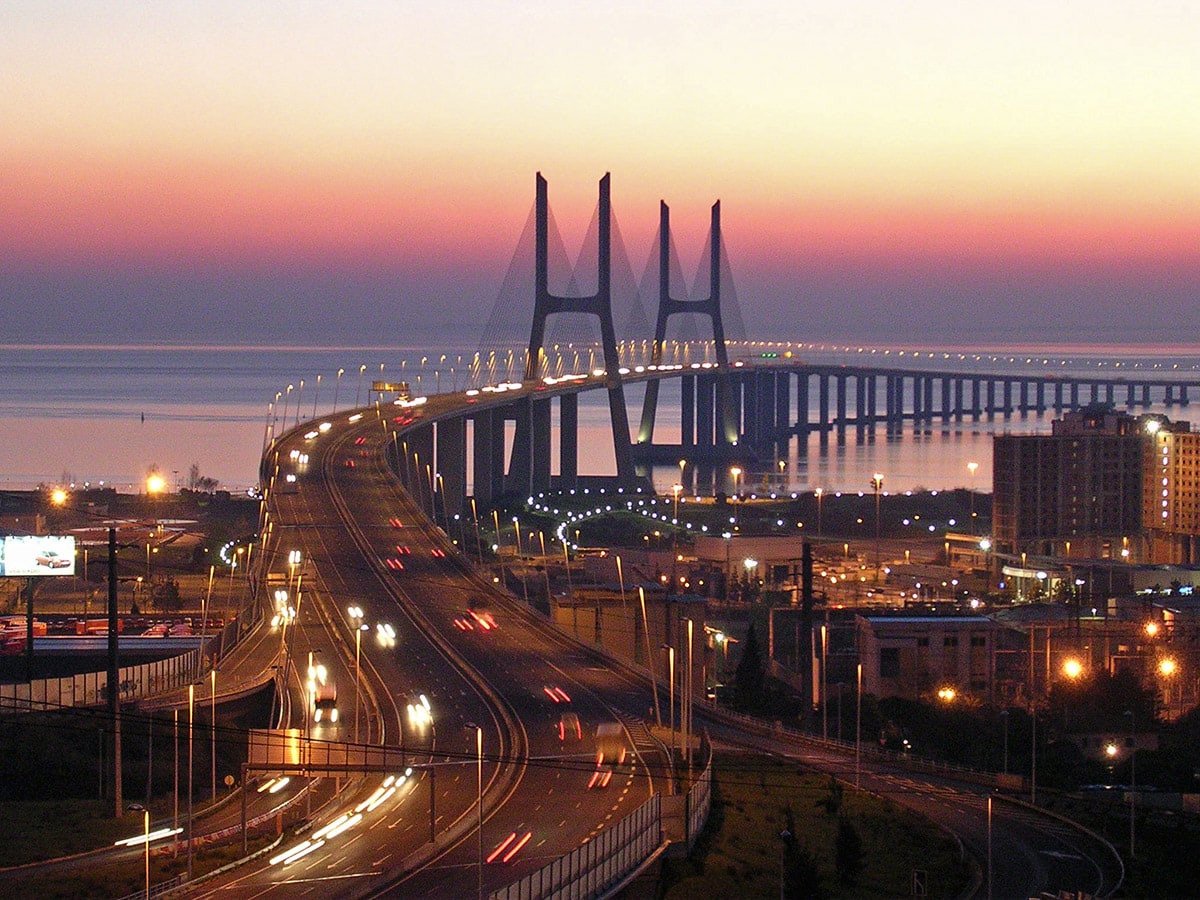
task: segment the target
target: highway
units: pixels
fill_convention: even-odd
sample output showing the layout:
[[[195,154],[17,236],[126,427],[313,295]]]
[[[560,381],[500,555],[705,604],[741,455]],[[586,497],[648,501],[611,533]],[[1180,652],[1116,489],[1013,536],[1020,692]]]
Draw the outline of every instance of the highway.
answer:
[[[403,746],[411,772],[358,776],[314,816],[311,830],[275,854],[193,888],[194,896],[468,896],[488,893],[567,853],[668,785],[663,749],[642,724],[652,700],[646,681],[548,626],[543,619],[480,578],[410,500],[384,462],[384,451],[396,435],[374,409],[332,417],[325,432],[298,426],[273,444],[267,500],[266,557],[271,574],[299,584],[299,615],[289,642],[294,665],[287,671],[296,689],[311,650],[340,686],[341,721],[321,734],[351,740],[357,710],[363,741]],[[991,814],[993,897],[1026,897],[1062,889],[1108,896],[1121,881],[1120,862],[1110,848],[1039,812],[997,799]],[[987,788],[868,761],[858,771],[862,786],[911,807],[956,834],[983,872],[978,896],[987,896]],[[718,714],[705,717],[716,742],[791,757],[846,778],[854,759],[843,749],[778,734],[756,734]],[[595,787],[594,729],[607,720],[627,723],[633,763],[614,771],[606,787]],[[355,626],[346,610],[362,607],[361,702],[355,710]],[[453,414],[466,406],[462,394],[431,397],[422,415]],[[428,699],[432,722],[419,728],[407,718],[407,706],[422,694]],[[580,717],[581,740],[561,740],[559,726],[566,708]],[[376,640],[380,622],[392,626],[395,643]],[[484,796],[482,830],[476,798],[481,786]],[[494,401],[509,402],[529,386]]]
[[[413,774],[373,814],[291,863],[261,861],[193,889],[197,896],[346,896],[349,881],[358,895],[469,896],[479,890],[480,833],[476,827],[480,770],[485,794],[482,850],[485,858],[503,843],[502,854],[482,867],[483,891],[487,893],[568,852],[649,798],[664,767],[657,744],[636,726],[651,702],[647,683],[608,672],[597,656],[545,627],[537,616],[493,589],[457,558],[455,549],[412,505],[383,461],[384,432],[372,413],[351,424],[347,415],[316,439],[295,430],[276,445],[281,490],[268,490],[268,569],[298,592],[298,617],[291,627],[289,680],[297,687],[311,652],[339,686],[340,719],[335,727],[315,726],[323,737],[352,740],[355,716],[353,606],[363,609],[361,739],[405,748]],[[589,788],[597,769],[592,736],[598,724],[623,718],[634,722],[632,763],[610,774],[606,786]],[[371,796],[385,782],[384,774],[361,777],[314,819],[313,833]],[[423,728],[409,723],[406,707],[422,693],[428,698],[432,722]],[[580,732],[560,741],[559,723],[566,709],[579,716]],[[394,646],[376,639],[380,622],[395,630]]]

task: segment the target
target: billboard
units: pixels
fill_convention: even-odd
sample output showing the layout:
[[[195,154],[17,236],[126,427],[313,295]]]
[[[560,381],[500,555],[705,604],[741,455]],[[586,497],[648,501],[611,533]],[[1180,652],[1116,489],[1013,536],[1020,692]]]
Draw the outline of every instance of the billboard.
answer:
[[[75,538],[71,536],[42,535],[38,536],[10,536],[5,536],[0,544],[0,576],[8,577],[60,575],[75,575]]]

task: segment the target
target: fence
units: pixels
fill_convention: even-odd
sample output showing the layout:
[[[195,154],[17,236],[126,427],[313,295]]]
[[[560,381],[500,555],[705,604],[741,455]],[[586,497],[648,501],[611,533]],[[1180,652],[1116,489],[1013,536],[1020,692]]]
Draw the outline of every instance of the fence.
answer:
[[[686,838],[687,848],[689,852],[693,849],[697,838],[706,823],[711,807],[712,766],[711,761],[711,753],[709,753],[707,764],[688,792],[686,807],[687,825]]]
[[[204,646],[181,655],[135,666],[122,667],[117,675],[121,702],[129,702],[185,686],[195,680],[200,670],[201,654],[217,660],[239,640],[239,623],[235,620],[230,622],[220,631],[206,637]],[[107,700],[107,671],[81,673],[75,676],[22,683],[0,684],[0,708],[9,711],[29,711],[103,705]]]
[[[575,850],[517,881],[491,894],[489,900],[582,900],[599,896],[634,870],[662,843],[661,796],[656,794],[635,811]]]

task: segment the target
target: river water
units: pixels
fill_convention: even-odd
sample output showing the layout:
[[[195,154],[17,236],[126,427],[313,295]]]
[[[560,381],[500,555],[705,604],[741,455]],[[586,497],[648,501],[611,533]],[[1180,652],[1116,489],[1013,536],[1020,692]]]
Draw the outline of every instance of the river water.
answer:
[[[271,403],[281,394],[273,415],[305,419],[363,402],[372,379],[408,380],[418,393],[464,388],[475,347],[441,347],[117,346],[0,346],[0,489],[28,489],[40,484],[101,483],[132,492],[141,490],[148,472],[155,468],[173,484],[186,486],[191,466],[233,491],[254,485]],[[1029,433],[1050,430],[1050,417],[1033,416],[935,425],[930,434],[887,436],[882,428],[859,436],[852,428],[841,443],[833,436],[823,445],[814,434],[803,449],[794,440],[786,458],[764,462],[763,471],[746,473],[744,486],[794,490],[869,491],[873,472],[884,473],[886,491],[967,487],[991,490],[991,437],[996,432]],[[731,355],[749,358],[761,352],[790,352],[806,361],[1020,374],[1165,375],[1200,378],[1200,348],[1068,346],[954,349],[849,347],[799,343],[747,344],[731,350]],[[580,406],[581,473],[610,474],[614,471],[605,391],[584,393]],[[663,387],[657,440],[678,441],[678,391]],[[632,427],[637,428],[643,389],[633,385],[626,391]],[[674,466],[655,472],[655,482],[665,491],[679,476]],[[1200,417],[1200,406],[1162,410],[1173,418]],[[491,375],[502,376],[508,363],[501,359]]]

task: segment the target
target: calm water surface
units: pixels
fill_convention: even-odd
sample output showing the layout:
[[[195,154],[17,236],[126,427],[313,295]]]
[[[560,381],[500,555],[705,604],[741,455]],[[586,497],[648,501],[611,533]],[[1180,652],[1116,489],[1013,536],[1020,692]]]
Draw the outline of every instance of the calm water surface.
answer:
[[[423,393],[464,387],[474,348],[448,346],[439,348],[317,348],[169,346],[135,347],[87,346],[0,347],[0,488],[27,489],[41,483],[102,482],[136,492],[152,468],[183,484],[192,465],[230,490],[240,490],[254,484],[270,405],[280,391],[279,415],[286,405],[289,422],[330,413],[336,400],[340,410],[364,401],[371,378],[405,379]],[[881,430],[860,436],[850,429],[843,444],[833,437],[823,446],[814,434],[803,449],[794,440],[781,473],[776,459],[746,478],[746,486],[767,484],[792,490],[869,490],[872,472],[884,472],[887,491],[972,486],[988,491],[991,481],[991,435],[999,431],[1026,433],[1049,430],[1050,418],[1016,417],[1006,420],[954,423],[944,432],[938,422],[931,434],[889,437]],[[1200,348],[1023,347],[956,350],[905,348],[869,348],[799,344],[749,345],[736,351],[741,357],[786,347],[806,361],[1031,374],[1174,375],[1200,378]],[[589,392],[581,402],[581,471],[599,474],[614,472],[605,392]],[[663,388],[656,439],[678,440],[678,392]],[[637,428],[642,390],[633,385],[626,391],[632,426]],[[679,475],[675,467],[667,467],[654,478],[665,491]],[[1174,418],[1200,417],[1200,406],[1165,411]],[[979,464],[973,477],[967,466],[971,461]],[[495,374],[500,377],[507,362],[501,361]]]

